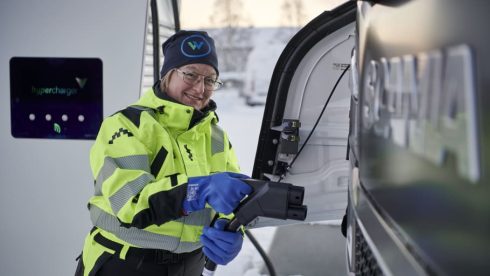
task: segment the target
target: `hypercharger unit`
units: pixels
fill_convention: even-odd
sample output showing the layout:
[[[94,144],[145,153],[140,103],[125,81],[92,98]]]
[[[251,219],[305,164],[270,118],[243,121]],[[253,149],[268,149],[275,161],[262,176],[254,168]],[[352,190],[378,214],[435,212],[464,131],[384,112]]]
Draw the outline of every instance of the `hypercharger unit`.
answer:
[[[16,138],[82,139],[95,139],[103,117],[102,84],[102,61],[97,58],[82,58],[12,57],[10,61],[11,135]]]

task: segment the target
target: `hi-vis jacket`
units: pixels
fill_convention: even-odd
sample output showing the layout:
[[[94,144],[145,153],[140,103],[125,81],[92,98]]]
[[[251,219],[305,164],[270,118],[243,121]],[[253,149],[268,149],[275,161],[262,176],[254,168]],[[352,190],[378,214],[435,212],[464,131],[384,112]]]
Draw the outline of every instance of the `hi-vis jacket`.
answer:
[[[107,238],[125,245],[147,248],[162,249],[178,253],[193,251],[201,247],[199,240],[204,224],[208,226],[215,212],[209,208],[183,216],[182,203],[186,194],[188,177],[208,175],[217,172],[239,172],[236,156],[225,132],[217,125],[218,119],[215,113],[216,105],[212,100],[204,112],[169,100],[155,85],[154,89],[146,92],[140,100],[133,105],[105,119],[90,154],[90,162],[95,181],[95,193],[88,203],[92,222]]]

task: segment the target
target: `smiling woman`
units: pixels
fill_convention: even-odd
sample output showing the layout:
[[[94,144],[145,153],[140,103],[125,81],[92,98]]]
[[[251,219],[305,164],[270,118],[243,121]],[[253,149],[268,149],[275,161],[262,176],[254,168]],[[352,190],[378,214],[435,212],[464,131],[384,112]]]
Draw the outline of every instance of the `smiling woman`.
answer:
[[[217,264],[226,264],[236,257],[241,248],[243,238],[240,233],[230,233],[210,226],[213,217],[217,214],[230,214],[240,202],[252,189],[240,179],[250,177],[240,174],[236,156],[227,134],[218,124],[215,102],[210,99],[214,90],[220,86],[218,64],[214,40],[204,31],[179,31],[167,39],[162,46],[165,59],[160,74],[161,79],[134,104],[107,118],[103,122],[90,153],[90,162],[95,181],[94,194],[89,201],[89,209],[94,227],[87,236],[79,262],[76,275],[142,275],[173,275],[194,276],[201,275],[204,265],[204,255]],[[220,243],[225,238],[228,243]]]
[[[194,107],[196,110],[200,110],[207,106],[215,88],[216,78],[216,74],[211,66],[204,64],[193,64],[184,66],[179,69],[173,69],[164,77],[169,79],[168,84],[165,88],[166,81],[163,82],[162,91],[166,91],[167,95],[181,103]]]
[[[193,107],[197,110],[201,110],[208,105],[214,90],[220,87],[217,77],[219,73],[218,66],[218,61],[213,40],[203,32],[187,32],[183,31],[178,35],[174,36],[165,42],[162,47],[165,57],[165,61],[160,73],[162,80],[160,87],[160,91],[165,91],[166,95],[179,102]]]

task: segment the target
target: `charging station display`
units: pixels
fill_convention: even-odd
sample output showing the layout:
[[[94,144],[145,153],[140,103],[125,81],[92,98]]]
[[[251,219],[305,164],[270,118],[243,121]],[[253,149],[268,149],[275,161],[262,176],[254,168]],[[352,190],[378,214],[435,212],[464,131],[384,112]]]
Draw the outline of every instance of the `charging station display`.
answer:
[[[50,58],[28,57],[12,57],[10,61],[11,126],[12,137],[19,138],[75,139],[95,139],[103,118],[102,67],[102,61],[97,58]]]

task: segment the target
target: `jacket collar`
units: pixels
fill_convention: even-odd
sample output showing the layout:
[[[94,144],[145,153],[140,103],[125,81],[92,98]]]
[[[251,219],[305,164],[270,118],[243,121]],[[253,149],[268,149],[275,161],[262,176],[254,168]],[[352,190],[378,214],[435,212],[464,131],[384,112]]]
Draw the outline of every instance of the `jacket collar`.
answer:
[[[215,102],[211,100],[207,106],[201,110],[197,110],[190,106],[184,105],[169,97],[165,92],[160,90],[160,81],[157,81],[154,85],[152,90],[147,91],[135,105],[145,106],[156,110],[160,122],[166,125],[168,128],[180,130],[186,130],[191,128],[204,119],[208,118],[215,123],[219,120],[215,113],[217,107]]]

